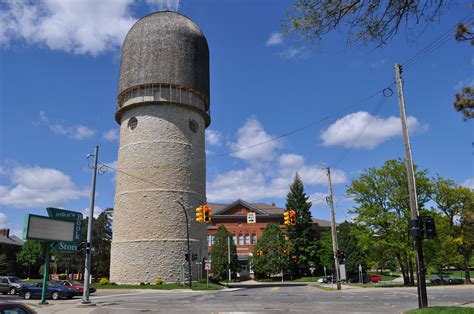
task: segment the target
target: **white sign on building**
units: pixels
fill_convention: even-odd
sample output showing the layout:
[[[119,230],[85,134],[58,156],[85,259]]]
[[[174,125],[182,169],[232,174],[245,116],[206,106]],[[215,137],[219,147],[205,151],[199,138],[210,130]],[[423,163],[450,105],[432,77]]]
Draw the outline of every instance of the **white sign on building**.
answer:
[[[254,212],[251,212],[247,213],[247,223],[256,223],[256,213]]]

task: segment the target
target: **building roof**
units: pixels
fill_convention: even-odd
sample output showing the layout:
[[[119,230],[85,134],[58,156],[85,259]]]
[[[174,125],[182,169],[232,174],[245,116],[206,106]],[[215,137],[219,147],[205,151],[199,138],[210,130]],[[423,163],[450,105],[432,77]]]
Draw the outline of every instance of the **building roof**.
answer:
[[[207,41],[199,26],[187,17],[179,13],[170,11],[163,11],[150,14],[137,21],[129,31],[123,43],[119,85],[119,95],[126,90],[135,86],[147,84],[171,84],[190,89],[202,94],[205,98],[209,99],[209,50]]]
[[[25,242],[15,235],[10,235],[12,236],[0,236],[0,243],[3,244],[18,246],[22,246],[24,243]]]
[[[284,208],[278,207],[273,204],[259,203],[248,203],[240,199],[239,199],[229,204],[223,204],[211,203],[207,204],[212,208],[213,213],[211,214],[214,216],[224,216],[224,213],[238,204],[240,204],[249,208],[262,215],[273,216],[282,216],[285,210]],[[330,228],[331,226],[330,221],[316,218],[312,218],[313,223],[318,225],[321,228]],[[212,229],[212,227],[208,227],[208,229]]]

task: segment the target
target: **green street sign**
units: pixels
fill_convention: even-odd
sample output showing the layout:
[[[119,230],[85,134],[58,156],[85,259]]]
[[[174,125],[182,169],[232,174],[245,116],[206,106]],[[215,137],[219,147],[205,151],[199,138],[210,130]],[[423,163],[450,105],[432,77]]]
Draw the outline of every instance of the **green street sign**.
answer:
[[[81,241],[82,227],[83,213],[77,212],[61,209],[48,207],[47,210],[49,217],[62,220],[74,222],[74,240],[71,242],[60,241],[55,244],[56,249],[67,252],[73,251],[77,251],[78,245]]]

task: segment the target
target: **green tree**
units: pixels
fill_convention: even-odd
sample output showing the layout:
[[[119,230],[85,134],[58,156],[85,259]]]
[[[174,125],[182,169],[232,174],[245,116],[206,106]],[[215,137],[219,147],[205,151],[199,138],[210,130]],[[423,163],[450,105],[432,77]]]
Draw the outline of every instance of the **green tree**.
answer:
[[[110,267],[110,257],[112,234],[112,222],[113,208],[108,208],[99,214],[99,216],[94,220],[93,227],[93,244],[94,250],[92,262],[92,273],[97,277],[109,277]]]
[[[213,275],[217,280],[224,280],[227,278],[228,256],[228,238],[231,237],[230,244],[230,252],[231,258],[230,269],[232,273],[240,271],[240,266],[238,260],[236,246],[234,242],[232,241],[231,234],[225,227],[221,225],[216,232],[214,244],[212,245],[211,252],[211,257],[212,261],[211,268]]]
[[[457,246],[453,244],[452,228],[449,219],[445,214],[433,213],[431,214],[435,219],[436,233],[436,237],[431,240],[429,239],[424,241],[424,256],[427,267],[438,273],[442,273],[447,267],[462,265],[462,256],[459,254]]]
[[[449,221],[450,236],[463,260],[463,264],[465,271],[465,279],[470,282],[469,264],[474,250],[474,191],[468,188],[455,184],[452,180],[440,178],[439,176],[433,179],[434,190],[433,193],[433,199],[437,205],[437,209],[446,216]]]
[[[347,273],[353,274],[358,273],[358,266],[361,265],[365,270],[367,267],[367,252],[368,248],[364,248],[361,243],[359,236],[364,233],[363,227],[351,222],[345,221],[339,225],[337,229],[338,245],[339,250],[345,251],[346,260],[345,261],[346,269]]]
[[[254,248],[252,262],[252,267],[257,278],[268,277],[274,274],[280,273],[289,267],[289,256],[285,253],[288,249],[288,243],[278,224],[270,223],[264,230],[261,237]],[[262,254],[258,254],[260,251]]]
[[[337,30],[347,34],[347,43],[352,44],[359,44],[368,45],[373,43],[378,47],[384,46],[398,34],[401,28],[409,29],[411,34],[415,33],[415,26],[419,24],[427,25],[433,22],[443,13],[444,9],[452,5],[454,1],[423,1],[409,0],[403,1],[355,0],[348,1],[338,0],[296,0],[288,12],[289,19],[283,24],[287,32],[295,32],[302,35],[305,39],[318,42],[328,33]],[[426,27],[420,27],[421,33]]]
[[[319,252],[320,263],[321,263],[323,267],[325,267],[327,271],[332,272],[334,272],[335,267],[334,263],[334,259],[332,243],[332,238],[331,231],[328,230],[321,233],[321,235],[319,243],[320,247]]]
[[[409,196],[405,163],[401,160],[388,160],[380,169],[372,168],[365,170],[358,178],[353,179],[347,190],[348,195],[352,196],[357,205],[350,211],[357,215],[354,222],[364,224],[370,232],[369,237],[384,250],[384,255],[396,260],[402,272],[405,284],[414,284],[414,256],[412,240],[409,234],[408,223],[410,216]],[[430,199],[432,191],[432,186],[427,176],[427,170],[418,171],[415,165],[415,172],[418,206],[421,212],[426,212],[425,205]]]
[[[469,120],[474,117],[474,87],[470,86],[464,86],[460,92],[455,94],[455,101],[453,105],[455,110],[462,113],[465,121]],[[474,22],[471,22],[471,25],[463,23],[458,24],[456,31],[455,36],[456,41],[461,42],[469,41],[472,47],[474,44],[474,31],[470,30],[470,26],[474,25]]]
[[[291,267],[293,275],[297,277],[309,273],[309,268],[314,266],[319,263],[318,256],[318,251],[317,240],[315,236],[315,231],[312,222],[312,216],[310,210],[312,203],[307,201],[309,198],[304,191],[304,185],[298,173],[296,173],[292,183],[289,187],[289,191],[287,195],[286,206],[286,210],[293,209],[296,213],[297,217],[297,221],[296,225],[291,225],[287,227],[287,235],[291,245],[291,255],[297,257],[296,261],[292,261]]]
[[[0,275],[10,275],[9,272],[10,266],[7,259],[7,255],[4,253],[2,254],[0,254]]]
[[[31,272],[31,267],[35,267],[41,264],[45,256],[44,252],[43,247],[39,241],[27,240],[22,247],[22,249],[18,252],[16,257],[19,264],[23,265],[28,267],[28,278],[30,278]]]

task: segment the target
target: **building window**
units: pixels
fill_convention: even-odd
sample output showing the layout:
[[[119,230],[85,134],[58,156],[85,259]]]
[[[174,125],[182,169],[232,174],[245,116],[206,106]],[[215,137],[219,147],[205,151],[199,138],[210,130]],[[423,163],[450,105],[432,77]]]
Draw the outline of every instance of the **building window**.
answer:
[[[208,234],[208,246],[212,246],[214,243],[215,236],[210,234],[209,236]]]
[[[256,234],[252,234],[252,243],[254,246],[257,242],[257,238]]]
[[[239,234],[238,239],[238,245],[244,245],[244,241],[243,236],[242,234]]]
[[[128,128],[133,131],[137,126],[138,122],[136,117],[131,117],[128,122]]]
[[[250,245],[251,244],[250,241],[250,236],[251,235],[247,234],[245,236],[245,245]]]
[[[198,129],[198,124],[195,120],[191,119],[189,122],[189,126],[190,130],[194,133],[197,133]]]
[[[232,236],[233,243],[237,245],[237,236],[235,235]]]

